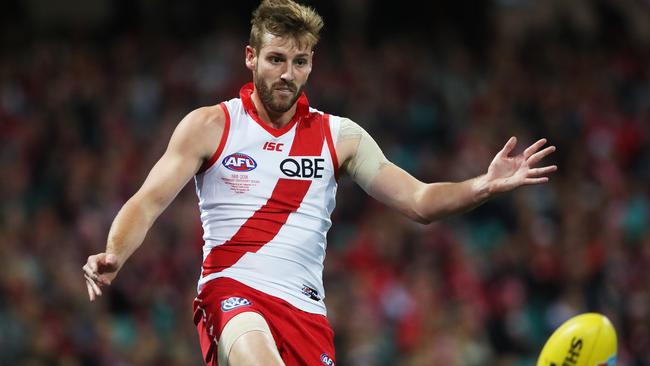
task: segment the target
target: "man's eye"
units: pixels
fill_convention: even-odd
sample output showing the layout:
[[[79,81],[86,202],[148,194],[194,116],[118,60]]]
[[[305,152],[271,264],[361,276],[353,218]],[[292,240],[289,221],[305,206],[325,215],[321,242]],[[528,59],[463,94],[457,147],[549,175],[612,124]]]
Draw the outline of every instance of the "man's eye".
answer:
[[[281,58],[277,57],[271,57],[270,59],[272,63],[278,63],[282,61]]]
[[[303,59],[298,59],[296,62],[297,65],[302,66],[306,65],[307,64],[307,60]]]

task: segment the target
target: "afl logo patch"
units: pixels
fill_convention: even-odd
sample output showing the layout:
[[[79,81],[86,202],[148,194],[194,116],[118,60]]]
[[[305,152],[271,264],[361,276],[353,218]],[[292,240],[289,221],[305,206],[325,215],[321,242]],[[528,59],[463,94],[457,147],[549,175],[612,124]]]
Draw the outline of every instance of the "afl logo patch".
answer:
[[[257,164],[253,158],[245,154],[241,153],[235,153],[225,157],[222,161],[222,165],[228,169],[233,171],[240,172],[247,172],[252,170],[256,168]]]
[[[244,298],[236,297],[231,297],[227,299],[226,299],[221,302],[221,307],[222,311],[226,312],[245,306],[250,306],[252,303],[248,300]]]
[[[326,353],[322,353],[324,354],[321,354],[320,359],[323,365],[330,366],[335,366],[335,363],[333,359],[329,357],[330,356]]]

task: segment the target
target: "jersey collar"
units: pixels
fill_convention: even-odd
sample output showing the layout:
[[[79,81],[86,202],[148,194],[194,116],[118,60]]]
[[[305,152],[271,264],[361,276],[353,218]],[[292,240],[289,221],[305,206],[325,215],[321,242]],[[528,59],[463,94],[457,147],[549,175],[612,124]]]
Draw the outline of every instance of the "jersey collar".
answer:
[[[250,81],[240,89],[240,97],[243,103],[243,105],[247,113],[264,129],[275,137],[279,137],[291,129],[302,117],[306,117],[309,113],[309,102],[303,91],[297,101],[297,107],[294,115],[288,124],[279,129],[269,126],[261,120],[250,95],[254,92],[254,84]]]

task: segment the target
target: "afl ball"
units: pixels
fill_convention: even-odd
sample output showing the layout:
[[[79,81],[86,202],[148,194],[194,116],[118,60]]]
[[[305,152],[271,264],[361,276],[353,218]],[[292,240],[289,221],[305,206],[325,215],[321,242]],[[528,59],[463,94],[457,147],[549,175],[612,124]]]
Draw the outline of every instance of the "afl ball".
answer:
[[[537,362],[537,366],[616,366],[617,350],[617,339],[615,330],[608,318],[601,314],[595,313],[585,313],[574,317],[563,323],[549,338],[543,348]]]

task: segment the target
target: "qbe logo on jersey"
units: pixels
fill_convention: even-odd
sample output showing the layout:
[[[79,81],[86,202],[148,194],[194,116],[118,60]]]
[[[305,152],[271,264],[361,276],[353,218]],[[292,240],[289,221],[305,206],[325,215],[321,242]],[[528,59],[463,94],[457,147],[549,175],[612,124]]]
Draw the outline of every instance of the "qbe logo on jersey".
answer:
[[[257,164],[253,158],[248,155],[241,153],[237,152],[227,156],[222,160],[222,165],[228,169],[233,171],[240,172],[246,172],[251,171],[257,167]]]
[[[323,173],[325,170],[325,159],[321,158],[307,157],[299,157],[293,156],[285,159],[281,162],[279,167],[281,171],[285,176],[293,178],[323,178]]]
[[[244,306],[248,306],[252,305],[252,302],[247,299],[238,297],[231,297],[227,299],[226,299],[221,302],[221,307],[222,311],[227,312]]]

